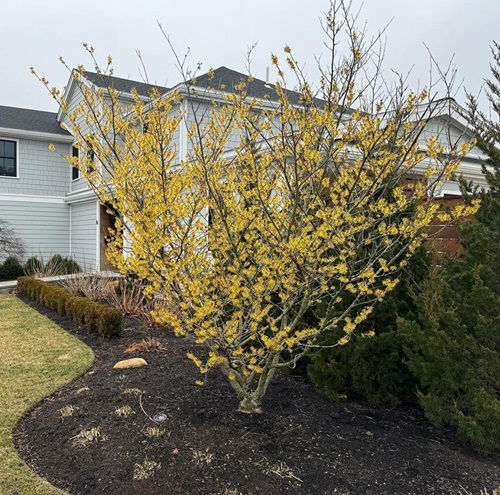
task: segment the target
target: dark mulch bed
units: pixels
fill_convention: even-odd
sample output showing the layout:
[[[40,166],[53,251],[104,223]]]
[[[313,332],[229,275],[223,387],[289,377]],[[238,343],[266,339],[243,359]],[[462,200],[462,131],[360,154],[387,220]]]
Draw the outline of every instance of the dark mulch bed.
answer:
[[[62,326],[79,337],[95,350],[96,362],[92,370],[40,404],[25,417],[16,431],[17,445],[23,458],[40,474],[56,486],[66,489],[74,495],[113,494],[127,495],[188,494],[363,494],[455,494],[468,492],[479,495],[481,488],[492,489],[500,484],[498,458],[483,458],[457,444],[449,433],[432,428],[417,409],[372,409],[356,403],[332,403],[317,394],[311,384],[293,376],[280,376],[271,386],[264,404],[265,413],[259,416],[249,416],[236,412],[237,401],[223,378],[216,373],[209,374],[207,386],[199,387],[193,383],[199,376],[194,365],[184,357],[191,347],[185,340],[170,336],[165,332],[147,330],[128,319],[122,338],[104,342],[83,333],[70,322],[52,312],[40,310]],[[124,358],[123,351],[128,344],[153,334],[162,340],[167,350],[161,353],[135,354],[146,359],[149,366],[128,370],[112,370],[113,364]],[[144,391],[142,400],[145,411],[150,415],[163,410],[169,417],[162,426],[167,432],[160,438],[150,438],[145,433],[146,428],[155,424],[141,411],[138,396],[123,394],[126,388],[138,388]],[[74,447],[72,439],[83,429],[87,429],[98,427],[108,438],[85,447]],[[147,459],[162,464],[153,477],[142,481],[133,481],[134,465]],[[131,416],[121,419],[114,414],[115,408],[130,405],[136,412]],[[71,404],[80,408],[73,416],[62,418],[58,410]],[[196,452],[212,454],[211,462],[196,462]],[[86,386],[89,390],[76,392]]]

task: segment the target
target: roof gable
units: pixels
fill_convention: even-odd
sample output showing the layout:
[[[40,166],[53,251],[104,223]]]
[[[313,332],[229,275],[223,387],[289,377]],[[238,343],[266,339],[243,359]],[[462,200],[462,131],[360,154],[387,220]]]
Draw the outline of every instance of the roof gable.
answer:
[[[112,88],[120,92],[127,93],[131,93],[134,88],[140,96],[149,96],[152,90],[156,89],[161,93],[169,92],[169,88],[128,79],[86,71],[83,74],[86,79],[95,85],[102,88]]]

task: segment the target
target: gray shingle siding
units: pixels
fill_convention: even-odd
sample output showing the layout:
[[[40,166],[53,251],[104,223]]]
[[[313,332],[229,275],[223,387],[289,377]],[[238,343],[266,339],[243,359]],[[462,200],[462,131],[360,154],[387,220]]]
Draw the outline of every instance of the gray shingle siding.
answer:
[[[71,176],[71,167],[64,157],[71,153],[71,145],[62,143],[55,143],[56,151],[51,151],[47,148],[51,142],[26,139],[18,139],[18,178],[12,178],[0,177],[0,193],[45,196],[53,196],[62,197],[69,192]]]

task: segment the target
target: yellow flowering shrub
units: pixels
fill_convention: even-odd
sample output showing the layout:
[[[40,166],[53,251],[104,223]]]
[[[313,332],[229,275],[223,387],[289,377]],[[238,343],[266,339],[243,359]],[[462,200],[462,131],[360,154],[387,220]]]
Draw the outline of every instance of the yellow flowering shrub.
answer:
[[[400,86],[392,95],[372,101],[372,111],[360,110],[371,95],[359,77],[371,60],[362,35],[346,20],[350,51],[340,57],[332,47],[332,62],[323,66],[320,92],[317,96],[303,75],[289,45],[284,48],[286,63],[299,82],[298,93],[288,92],[278,56],[271,58],[280,76],[274,87],[277,103],[252,99],[247,92],[254,79],[242,80],[232,92],[206,91],[212,97],[210,111],[197,115],[197,103],[180,91],[161,95],[154,90],[147,102],[134,92],[132,102],[125,104],[113,88],[103,89],[85,84],[82,67],[71,72],[83,96],[80,105],[68,113],[70,131],[96,155],[98,165],[89,162],[88,152],[69,160],[80,169],[101,201],[119,216],[119,223],[107,255],[122,273],[130,273],[147,282],[147,296],[162,299],[153,316],[206,349],[207,353],[187,355],[203,374],[219,366],[240,399],[240,411],[256,412],[277,369],[294,364],[305,353],[315,349],[318,336],[335,329],[344,331],[337,345],[346,344],[358,325],[397,283],[399,270],[425,237],[427,228],[440,206],[432,200],[440,185],[452,178],[470,145],[444,147],[434,136],[422,143],[423,120],[432,116],[431,90],[412,93]],[[319,305],[326,309],[315,328],[304,328],[303,317],[308,308]],[[187,156],[180,156],[175,144],[177,134],[185,129],[189,145]],[[327,17],[326,28],[331,43],[338,34],[337,11]],[[458,216],[473,214],[476,205],[459,207]],[[423,179],[413,182],[409,193],[407,179],[416,175]],[[59,92],[53,91],[64,109],[68,106]],[[347,306],[341,299],[350,294]]]

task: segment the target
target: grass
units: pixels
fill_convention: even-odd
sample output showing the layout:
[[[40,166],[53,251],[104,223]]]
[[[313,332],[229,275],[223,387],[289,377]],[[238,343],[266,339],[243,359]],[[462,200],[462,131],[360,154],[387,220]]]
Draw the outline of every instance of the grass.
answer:
[[[44,397],[51,394],[63,385],[85,372],[92,364],[94,357],[91,349],[74,337],[12,295],[0,295],[0,313],[1,317],[0,334],[0,391],[0,480],[0,494],[5,495],[60,495],[64,493],[36,475],[19,457],[13,443],[12,433],[17,423],[26,411]]]

